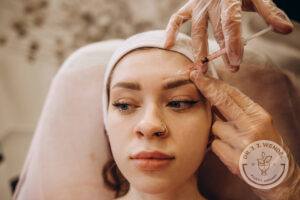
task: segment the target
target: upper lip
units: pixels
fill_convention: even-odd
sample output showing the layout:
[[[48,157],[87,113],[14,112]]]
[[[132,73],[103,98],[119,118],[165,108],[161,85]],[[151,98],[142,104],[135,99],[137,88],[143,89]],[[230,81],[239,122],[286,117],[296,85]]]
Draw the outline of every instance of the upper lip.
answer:
[[[172,155],[168,154],[158,151],[154,151],[148,152],[146,151],[143,151],[130,155],[130,159],[173,159],[176,158]]]

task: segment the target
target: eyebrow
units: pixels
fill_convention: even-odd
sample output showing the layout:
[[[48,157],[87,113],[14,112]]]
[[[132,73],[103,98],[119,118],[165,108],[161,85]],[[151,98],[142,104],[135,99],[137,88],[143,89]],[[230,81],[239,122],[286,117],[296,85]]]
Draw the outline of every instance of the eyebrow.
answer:
[[[185,85],[189,84],[193,84],[191,80],[189,79],[175,79],[167,81],[163,84],[162,89],[165,90],[171,89]],[[136,90],[140,91],[141,89],[141,87],[139,83],[135,82],[118,82],[111,88],[119,87],[127,89]]]
[[[141,90],[141,88],[140,84],[139,84],[136,82],[119,82],[115,84],[112,88],[112,89],[116,87],[118,87],[134,90]]]
[[[188,79],[184,78],[186,79],[177,79],[173,80],[175,79],[166,82],[163,86],[162,88],[165,90],[171,89],[185,85],[189,84],[193,84],[191,80],[187,78]]]

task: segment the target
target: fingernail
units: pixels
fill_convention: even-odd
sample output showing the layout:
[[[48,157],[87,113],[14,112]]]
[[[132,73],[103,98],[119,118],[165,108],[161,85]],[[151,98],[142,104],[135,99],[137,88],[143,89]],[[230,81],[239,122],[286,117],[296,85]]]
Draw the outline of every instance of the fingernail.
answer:
[[[165,49],[169,49],[171,45],[169,44],[171,43],[168,38],[165,42],[164,47]]]
[[[230,60],[229,58],[230,66],[234,66],[234,68],[237,66],[239,66],[241,62],[241,59],[239,55],[238,57],[235,53],[231,53]]]
[[[279,12],[271,18],[271,23],[275,30],[281,33],[287,34],[288,33],[292,32],[292,31],[294,27],[293,23],[289,20],[289,18],[283,13]]]
[[[240,65],[240,61],[238,60],[230,60],[230,68],[235,68]]]
[[[202,73],[205,74],[206,74],[206,73],[208,70],[208,64],[206,63],[207,64],[203,64],[202,67]]]
[[[288,26],[292,26],[292,23],[288,20],[290,19],[286,18],[283,14],[279,14],[275,16],[275,19],[276,21]]]

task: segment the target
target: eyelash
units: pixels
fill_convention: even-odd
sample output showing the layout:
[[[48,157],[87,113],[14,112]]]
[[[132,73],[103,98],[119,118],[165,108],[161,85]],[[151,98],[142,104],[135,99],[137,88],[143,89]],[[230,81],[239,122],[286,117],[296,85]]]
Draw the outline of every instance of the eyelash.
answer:
[[[172,107],[173,105],[173,109],[176,111],[179,111],[193,107],[195,104],[199,102],[199,100],[196,101],[192,100],[173,100],[168,103],[167,106]],[[132,107],[136,108],[139,106],[130,105],[129,103],[123,102],[114,102],[112,105],[117,108],[120,112],[131,112],[128,109],[128,107]],[[184,104],[187,105],[183,108],[179,108],[178,105],[180,106],[180,104]],[[128,110],[124,110],[124,105],[127,109]]]
[[[177,105],[183,104],[187,105],[183,108],[173,107],[175,110],[181,110],[190,108],[195,105],[195,104],[199,102],[200,101],[188,100],[172,100],[174,101],[170,101],[167,105],[167,106],[171,106],[173,104],[174,107],[177,103]]]
[[[125,106],[130,107],[128,106],[135,107],[136,109],[137,106],[130,105],[129,103],[125,103],[124,101],[124,103],[118,102],[114,102],[112,105],[117,108],[120,112],[130,112],[128,110],[124,110],[121,108]]]

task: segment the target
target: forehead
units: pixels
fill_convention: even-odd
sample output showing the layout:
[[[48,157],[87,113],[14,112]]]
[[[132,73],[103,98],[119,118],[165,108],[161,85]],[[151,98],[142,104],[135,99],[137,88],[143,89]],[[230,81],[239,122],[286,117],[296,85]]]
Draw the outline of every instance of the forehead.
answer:
[[[154,80],[164,79],[176,76],[181,72],[188,69],[188,67],[192,62],[188,58],[181,54],[176,52],[155,48],[148,48],[146,49],[139,49],[129,53],[120,60],[115,67],[112,78],[112,83],[115,82],[127,80],[131,80],[142,81],[150,78]]]

